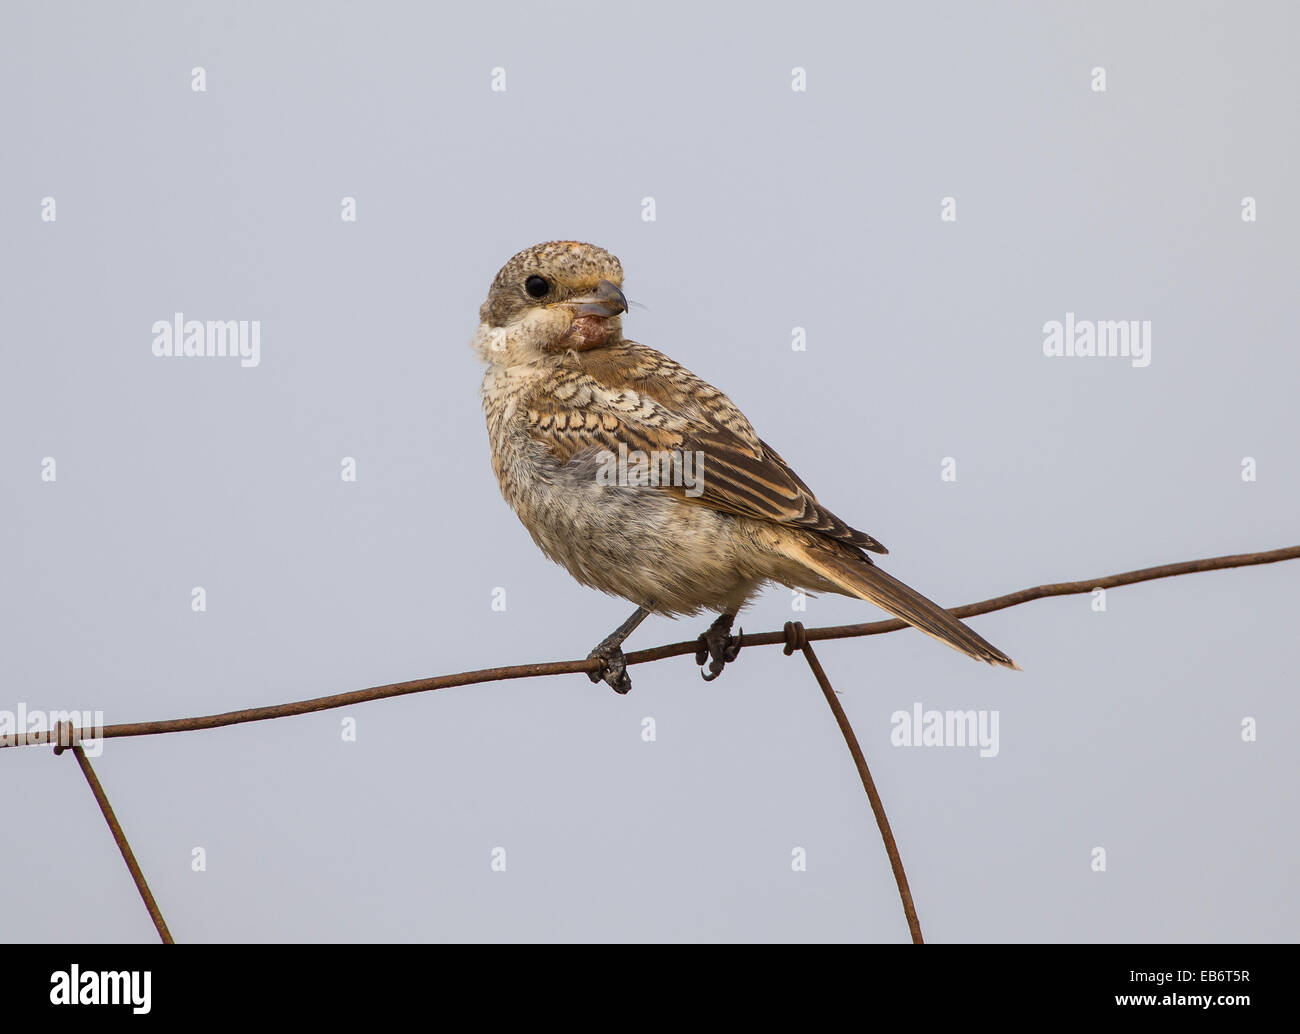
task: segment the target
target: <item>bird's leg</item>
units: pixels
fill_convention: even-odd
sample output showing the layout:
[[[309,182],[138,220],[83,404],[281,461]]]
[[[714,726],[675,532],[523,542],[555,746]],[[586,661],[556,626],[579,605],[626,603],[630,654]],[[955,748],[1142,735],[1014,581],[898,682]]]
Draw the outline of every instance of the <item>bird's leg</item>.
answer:
[[[621,646],[624,641],[650,613],[649,608],[641,606],[621,625],[590,652],[587,658],[598,658],[604,662],[601,670],[587,673],[593,684],[605,680],[617,693],[626,694],[631,688],[631,680],[626,670],[626,663]]]
[[[729,636],[735,618],[735,614],[721,614],[712,624],[705,633],[699,636],[696,657],[696,663],[702,667],[709,660],[709,672],[700,672],[705,681],[712,681],[719,676],[728,662],[735,660],[743,644],[743,628],[736,637]]]

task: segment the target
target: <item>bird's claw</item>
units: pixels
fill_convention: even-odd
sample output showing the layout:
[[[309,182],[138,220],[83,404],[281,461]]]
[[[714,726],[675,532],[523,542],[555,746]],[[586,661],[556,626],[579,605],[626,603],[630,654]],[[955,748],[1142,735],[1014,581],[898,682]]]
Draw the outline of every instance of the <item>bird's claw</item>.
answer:
[[[620,647],[616,646],[612,648],[598,647],[588,655],[588,659],[596,658],[602,661],[602,667],[596,671],[586,673],[593,684],[605,681],[616,693],[623,694],[628,693],[632,685],[630,677],[627,671],[625,655]]]
[[[735,660],[743,644],[743,627],[736,636],[729,636],[731,622],[720,619],[711,626],[707,632],[700,635],[697,642],[696,663],[702,668],[707,660],[710,664],[707,672],[701,670],[701,675],[704,681],[711,682],[721,674],[727,663]]]

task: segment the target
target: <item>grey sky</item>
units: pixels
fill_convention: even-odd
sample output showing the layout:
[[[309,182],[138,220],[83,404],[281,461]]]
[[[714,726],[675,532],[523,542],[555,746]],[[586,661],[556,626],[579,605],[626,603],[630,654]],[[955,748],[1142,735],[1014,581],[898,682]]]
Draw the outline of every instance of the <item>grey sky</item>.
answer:
[[[205,714],[490,665],[581,657],[632,609],[578,585],[539,553],[496,490],[476,391],[482,371],[468,344],[491,276],[518,249],[549,238],[593,240],[621,257],[633,307],[625,329],[724,389],[831,509],[890,547],[885,569],[946,604],[1164,562],[1294,544],[1300,523],[1295,306],[1300,89],[1295,8],[1287,3],[756,5],[77,4],[7,2],[0,17],[0,245],[5,371],[0,383],[1,709],[100,708],[110,723]],[[95,763],[177,940],[903,940],[907,933],[885,856],[850,759],[805,664],[762,647],[706,686],[687,657],[636,668],[627,698],[577,676],[464,688],[214,732],[112,741]],[[988,670],[912,631],[817,648],[874,767],[930,941],[1295,940],[1298,925],[1296,564],[1205,574],[1111,591],[1103,614],[1085,597],[1042,601],[971,621],[1025,671]],[[42,748],[0,751],[3,940],[152,940],[153,930],[75,764]],[[261,320],[261,362],[153,356],[151,326],[180,312],[196,320]],[[923,708],[998,710],[1000,750],[891,747],[891,714]],[[1151,321],[1152,362],[1043,356],[1043,324],[1078,319]],[[788,590],[772,590],[739,622],[749,630],[871,620],[880,612],[852,599],[820,598],[793,614]],[[650,620],[629,647],[694,637],[708,622]]]

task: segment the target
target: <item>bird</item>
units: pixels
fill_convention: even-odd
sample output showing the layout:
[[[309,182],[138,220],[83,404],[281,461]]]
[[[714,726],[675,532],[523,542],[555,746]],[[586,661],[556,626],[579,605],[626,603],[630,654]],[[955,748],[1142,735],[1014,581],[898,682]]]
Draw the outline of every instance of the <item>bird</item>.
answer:
[[[494,470],[502,494],[541,551],[583,584],[634,603],[636,611],[587,655],[600,662],[588,676],[624,694],[632,687],[621,645],[647,616],[719,615],[697,641],[696,659],[707,682],[717,677],[743,646],[743,633],[730,635],[737,614],[772,582],[811,593],[833,593],[869,601],[910,625],[976,660],[1019,670],[1014,661],[931,600],[881,569],[870,555],[889,553],[882,543],[831,513],[724,393],[659,351],[624,337],[622,321],[628,309],[622,264],[609,250],[580,241],[547,241],[518,252],[492,279],[471,344],[486,367],[480,390]]]

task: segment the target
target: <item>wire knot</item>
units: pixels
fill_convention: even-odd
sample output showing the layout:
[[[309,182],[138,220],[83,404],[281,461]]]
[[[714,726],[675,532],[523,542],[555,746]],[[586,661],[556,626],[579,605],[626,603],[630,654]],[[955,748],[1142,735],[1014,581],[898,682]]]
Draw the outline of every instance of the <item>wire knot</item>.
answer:
[[[56,756],[60,755],[66,750],[76,746],[78,741],[75,737],[75,728],[71,722],[61,721],[56,723],[52,731],[54,744],[53,751]]]
[[[788,621],[784,624],[783,631],[785,638],[785,645],[783,651],[786,656],[790,656],[795,650],[803,650],[808,644],[806,629],[801,622]]]

